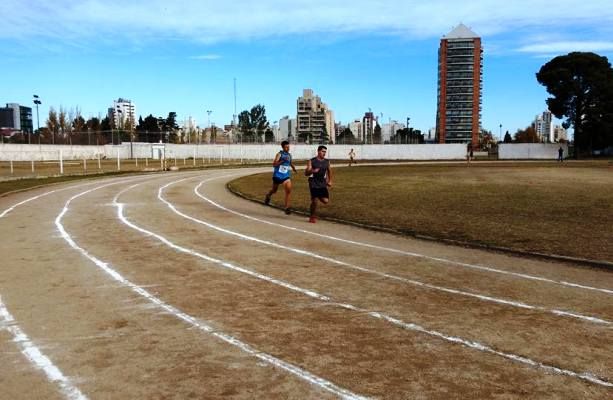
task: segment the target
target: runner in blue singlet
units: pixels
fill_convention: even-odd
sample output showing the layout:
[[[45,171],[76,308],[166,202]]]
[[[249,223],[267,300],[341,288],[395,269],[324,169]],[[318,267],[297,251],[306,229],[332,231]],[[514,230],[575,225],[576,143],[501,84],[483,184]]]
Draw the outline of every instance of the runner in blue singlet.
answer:
[[[285,213],[289,215],[291,213],[290,204],[290,198],[292,185],[291,182],[291,174],[290,167],[294,172],[298,172],[292,162],[292,157],[289,151],[289,142],[284,140],[281,144],[282,150],[277,153],[273,162],[273,174],[272,178],[273,182],[271,190],[267,194],[264,201],[267,206],[270,202],[272,194],[277,192],[279,185],[283,185],[285,192]]]

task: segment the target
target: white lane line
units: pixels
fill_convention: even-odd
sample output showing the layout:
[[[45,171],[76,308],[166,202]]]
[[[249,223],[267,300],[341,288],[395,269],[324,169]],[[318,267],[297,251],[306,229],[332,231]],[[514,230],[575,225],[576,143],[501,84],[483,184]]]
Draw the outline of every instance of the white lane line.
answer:
[[[196,223],[229,235],[237,237],[243,240],[251,241],[268,246],[280,249],[352,269],[420,287],[443,292],[451,294],[474,298],[482,301],[495,303],[508,306],[531,310],[548,313],[558,316],[568,317],[598,324],[611,325],[610,321],[591,316],[582,315],[578,312],[554,309],[549,309],[544,307],[526,304],[526,303],[477,294],[430,284],[378,271],[352,264],[346,262],[305,250],[283,245],[272,241],[262,239],[244,234],[224,228],[186,214],[180,211],[170,202],[164,198],[163,194],[165,189],[175,184],[183,182],[192,178],[187,178],[169,183],[159,188],[158,193],[158,199],[168,206],[174,213],[186,219]],[[204,183],[213,180],[228,177],[226,176],[221,176],[204,180],[194,191]]]
[[[241,213],[223,206],[201,194],[198,189],[202,186],[200,184],[195,190],[197,195],[204,200],[217,207],[223,210],[250,220],[285,229],[344,243],[353,245],[412,257],[421,258],[462,267],[506,275],[515,277],[570,287],[600,292],[609,294],[613,294],[613,290],[604,288],[600,288],[564,281],[560,281],[533,275],[502,270],[490,267],[479,265],[460,262],[439,257],[435,257],[413,252],[410,252],[388,247],[336,237],[272,222]]]
[[[69,379],[65,377],[59,368],[54,365],[48,357],[43,354],[40,350],[17,325],[14,318],[2,302],[0,297],[0,330],[5,329],[9,331],[13,336],[13,341],[18,344],[21,349],[22,353],[30,362],[35,367],[42,370],[50,381],[58,384],[65,397],[69,399],[88,399],[78,389],[70,383]],[[4,218],[18,207],[52,194],[72,189],[93,185],[100,182],[88,182],[57,189],[51,190],[35,196],[26,199],[17,203],[6,209],[0,214],[0,218]],[[141,177],[137,178],[131,177],[122,179],[116,183],[124,182],[128,182],[139,179],[144,179]]]
[[[238,348],[244,352],[265,362],[288,372],[307,382],[338,396],[343,399],[352,400],[361,400],[366,398],[334,384],[297,366],[260,351],[230,335],[216,330],[211,326],[204,323],[156,297],[142,287],[135,284],[125,278],[115,270],[107,263],[95,257],[77,244],[64,228],[62,220],[68,211],[72,201],[80,197],[109,185],[103,185],[78,194],[70,198],[65,204],[63,209],[55,220],[55,224],[62,237],[69,245],[91,261],[102,270],[118,282],[126,286],[158,307],[190,325],[221,340]],[[117,204],[119,214],[122,209],[121,205]],[[137,186],[133,184],[130,188]]]
[[[0,330],[6,329],[13,337],[12,341],[21,348],[22,354],[38,369],[42,370],[49,381],[59,386],[61,391],[65,398],[72,400],[84,400],[88,398],[76,387],[69,380],[55,364],[39,349],[21,329],[17,324],[14,318],[8,310],[0,297]]]
[[[579,373],[538,362],[525,357],[509,353],[502,352],[481,343],[453,336],[446,335],[437,331],[429,330],[419,325],[412,323],[408,323],[380,312],[368,310],[349,304],[335,302],[329,297],[308,289],[304,289],[291,284],[232,264],[203,254],[191,249],[183,247],[172,242],[163,236],[138,226],[128,220],[124,214],[124,204],[117,201],[123,192],[127,192],[140,184],[135,184],[116,195],[113,202],[117,207],[118,217],[123,223],[147,236],[155,238],[176,251],[194,256],[235,271],[245,273],[251,276],[283,287],[329,304],[387,321],[404,329],[422,333],[454,343],[463,345],[470,348],[495,355],[534,367],[538,367],[547,371],[574,377],[607,387],[613,387],[613,383],[599,378],[588,372]]]

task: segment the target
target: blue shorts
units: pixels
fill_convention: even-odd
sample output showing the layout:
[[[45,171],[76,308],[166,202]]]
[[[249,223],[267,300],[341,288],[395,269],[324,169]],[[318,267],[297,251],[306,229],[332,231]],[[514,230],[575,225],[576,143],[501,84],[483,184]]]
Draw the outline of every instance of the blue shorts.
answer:
[[[285,181],[290,179],[290,177],[280,178],[274,176],[272,177],[273,183],[278,184],[283,184]]]

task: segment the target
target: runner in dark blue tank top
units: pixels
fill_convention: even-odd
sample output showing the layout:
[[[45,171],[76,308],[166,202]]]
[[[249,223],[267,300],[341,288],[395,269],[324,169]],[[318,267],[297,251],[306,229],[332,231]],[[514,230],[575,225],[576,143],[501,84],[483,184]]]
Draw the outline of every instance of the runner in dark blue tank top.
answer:
[[[272,187],[266,196],[264,201],[267,206],[270,202],[272,194],[277,192],[279,185],[283,185],[285,192],[285,213],[289,215],[291,213],[290,204],[290,198],[292,186],[291,181],[291,174],[290,167],[294,172],[298,172],[292,162],[292,157],[289,151],[289,142],[284,140],[281,144],[282,150],[277,153],[273,162],[273,174],[272,178],[273,182]]]
[[[329,204],[329,195],[328,188],[332,188],[332,171],[330,161],[325,158],[327,151],[327,146],[319,146],[317,150],[317,156],[308,161],[305,172],[305,176],[309,176],[309,187],[311,195],[310,214],[309,223],[316,223],[317,218],[316,213],[318,201],[324,204]]]

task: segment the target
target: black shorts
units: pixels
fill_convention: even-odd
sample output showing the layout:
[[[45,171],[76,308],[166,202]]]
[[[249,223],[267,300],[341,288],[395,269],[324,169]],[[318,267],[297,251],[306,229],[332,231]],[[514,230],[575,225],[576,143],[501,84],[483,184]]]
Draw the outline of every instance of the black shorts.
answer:
[[[283,178],[272,177],[273,183],[278,184],[283,184],[285,181],[290,179],[290,177]]]
[[[311,198],[329,198],[329,193],[327,188],[310,188]]]

